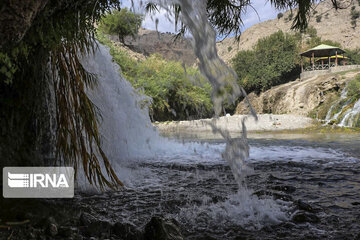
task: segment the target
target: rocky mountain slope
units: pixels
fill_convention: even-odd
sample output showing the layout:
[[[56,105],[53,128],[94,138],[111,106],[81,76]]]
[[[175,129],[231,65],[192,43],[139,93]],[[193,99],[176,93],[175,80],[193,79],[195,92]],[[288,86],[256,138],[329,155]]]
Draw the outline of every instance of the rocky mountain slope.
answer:
[[[119,43],[117,36],[111,36],[110,39],[122,46],[130,53],[130,56],[133,56],[138,59],[142,59],[140,55],[146,57],[152,54],[159,54],[168,60],[172,60],[179,61],[186,64],[188,66],[192,66],[196,61],[196,57],[193,51],[191,43],[189,39],[185,38],[179,38],[174,42],[176,34],[166,33],[162,33],[155,31],[144,29],[139,29],[138,35],[134,38],[130,37],[125,37],[125,46]]]
[[[354,28],[351,22],[351,9],[354,5],[356,11],[360,11],[360,7],[357,1],[341,1],[341,7],[345,8],[336,10],[332,7],[331,0],[326,0],[316,5],[315,5],[310,18],[309,26],[313,26],[317,31],[318,36],[325,40],[332,40],[341,43],[344,48],[360,48],[360,17],[356,21],[358,26]],[[280,30],[284,32],[292,32],[291,27],[292,21],[288,20],[291,13],[291,11],[286,11],[280,19],[275,19],[262,22],[254,25],[243,32],[239,44],[233,38],[229,38],[217,43],[218,53],[221,58],[226,62],[229,63],[239,50],[249,50],[255,45],[258,40]]]
[[[264,113],[281,114],[291,114],[305,116],[309,116],[312,112],[315,117],[323,118],[327,111],[334,102],[337,96],[339,96],[347,81],[353,78],[360,73],[360,69],[356,71],[348,72],[337,74],[332,74],[310,78],[302,80],[298,79],[298,80],[274,87],[258,95],[254,93],[249,94],[248,97],[254,109],[260,114]],[[243,101],[237,105],[236,114],[245,114],[249,111],[246,103]]]

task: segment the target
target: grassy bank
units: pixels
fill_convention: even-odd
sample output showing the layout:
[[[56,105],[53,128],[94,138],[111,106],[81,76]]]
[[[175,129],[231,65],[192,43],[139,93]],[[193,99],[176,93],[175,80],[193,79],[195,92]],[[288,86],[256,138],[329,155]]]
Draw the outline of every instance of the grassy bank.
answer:
[[[98,30],[97,38],[100,42],[110,48],[110,53],[113,57],[113,60],[120,66],[122,75],[137,89],[144,94],[152,98],[149,107],[151,118],[156,121],[179,120],[185,120],[211,117],[213,111],[211,99],[211,86],[204,78],[196,68],[183,66],[180,62],[165,60],[159,55],[152,55],[145,59],[138,61],[131,57],[127,51],[117,46],[103,33]]]

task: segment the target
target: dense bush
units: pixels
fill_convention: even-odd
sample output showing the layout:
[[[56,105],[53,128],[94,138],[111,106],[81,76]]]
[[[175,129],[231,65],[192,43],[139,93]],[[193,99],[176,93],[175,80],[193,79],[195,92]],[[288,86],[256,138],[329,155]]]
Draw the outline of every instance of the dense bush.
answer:
[[[239,77],[239,84],[248,92],[254,91],[259,92],[268,89],[273,86],[289,81],[293,76],[297,76],[299,74],[298,57],[298,43],[296,37],[280,31],[269,36],[259,40],[253,50],[239,52],[232,61],[233,67]]]
[[[357,64],[360,65],[360,48],[356,48],[358,49],[345,49],[346,52],[345,55],[350,58],[350,62],[353,64]]]
[[[347,96],[355,99],[359,99],[360,97],[360,74],[359,74],[352,80],[348,83],[347,87],[348,91]]]
[[[142,16],[134,13],[130,11],[126,8],[123,8],[119,11],[115,10],[105,16],[101,19],[99,27],[104,33],[109,34],[117,35],[122,43],[124,43],[124,38],[127,36],[132,36],[134,37],[137,33],[142,21]]]
[[[164,59],[158,55],[153,55],[145,60],[138,62],[130,57],[126,52],[114,46],[102,33],[98,33],[98,38],[100,42],[110,47],[110,52],[114,60],[120,67],[125,78],[131,82],[135,89],[142,89],[146,95],[152,98],[152,102],[150,106],[150,114],[153,120],[159,121],[174,120],[181,120],[210,117],[212,116],[213,111],[211,99],[211,86],[202,76],[197,69],[190,67],[185,70],[180,62],[170,61]]]

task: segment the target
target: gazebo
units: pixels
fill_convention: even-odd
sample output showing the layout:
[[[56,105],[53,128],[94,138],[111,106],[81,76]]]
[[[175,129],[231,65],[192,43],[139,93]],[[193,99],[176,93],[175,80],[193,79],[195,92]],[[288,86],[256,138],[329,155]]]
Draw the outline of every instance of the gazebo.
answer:
[[[345,57],[345,51],[341,49],[338,47],[331,46],[329,45],[321,44],[300,54],[301,58],[301,71],[304,72],[303,56],[311,59],[311,66],[305,69],[305,71],[322,70],[330,69],[331,67],[335,67],[339,65],[339,60],[343,65],[347,65],[346,64],[347,57]],[[315,61],[315,58],[317,58],[317,61]]]

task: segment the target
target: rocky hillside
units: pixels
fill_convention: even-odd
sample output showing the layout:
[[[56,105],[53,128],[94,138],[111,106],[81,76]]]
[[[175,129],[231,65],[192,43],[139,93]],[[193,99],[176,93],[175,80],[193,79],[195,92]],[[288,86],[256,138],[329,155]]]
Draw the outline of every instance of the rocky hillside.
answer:
[[[138,54],[142,55],[145,57],[156,53],[162,55],[165,59],[169,60],[173,60],[182,62],[189,66],[193,66],[196,61],[196,57],[193,51],[191,43],[189,39],[185,38],[178,38],[175,42],[174,40],[176,35],[169,33],[162,33],[155,31],[144,29],[140,29],[138,34],[136,38],[128,37],[125,38],[125,44],[124,48],[130,50],[136,54],[131,53],[130,55],[133,55],[137,58],[141,58]],[[111,40],[119,43],[117,36],[110,36]]]
[[[307,116],[314,114],[314,117],[324,118],[327,111],[339,95],[344,87],[346,82],[354,78],[358,74],[360,73],[360,70],[355,71],[314,77],[302,80],[298,79],[298,80],[274,87],[258,95],[254,93],[249,94],[248,97],[253,107],[257,113],[288,114]],[[249,112],[247,105],[244,101],[239,103],[236,110],[236,114],[244,114]]]
[[[344,48],[356,48],[360,47],[360,17],[356,21],[358,26],[354,28],[351,22],[351,9],[354,5],[356,11],[360,11],[360,7],[357,1],[341,1],[341,6],[347,8],[343,9],[335,10],[332,6],[331,0],[326,0],[316,5],[315,5],[310,18],[309,26],[313,26],[317,31],[318,36],[325,40],[332,40],[341,43]],[[235,42],[233,38],[229,38],[217,43],[218,52],[220,57],[226,62],[229,63],[239,50],[248,50],[252,48],[259,39],[270,35],[275,32],[281,30],[284,32],[292,32],[291,27],[292,21],[288,19],[292,12],[287,10],[280,19],[276,19],[270,20],[254,25],[243,32],[239,43]]]

